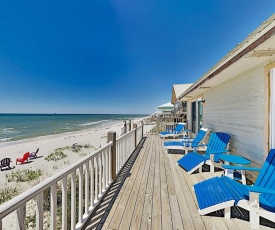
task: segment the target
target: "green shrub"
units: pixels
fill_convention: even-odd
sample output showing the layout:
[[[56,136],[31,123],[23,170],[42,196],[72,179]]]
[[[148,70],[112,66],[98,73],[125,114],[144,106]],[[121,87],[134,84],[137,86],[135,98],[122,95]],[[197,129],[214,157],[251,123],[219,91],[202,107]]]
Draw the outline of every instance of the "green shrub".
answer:
[[[56,161],[61,160],[67,157],[67,155],[62,151],[61,150],[57,151],[55,149],[54,153],[49,154],[46,158],[45,156],[45,160],[50,161]]]
[[[40,169],[36,170],[24,169],[26,170],[18,170],[9,174],[6,174],[6,178],[8,182],[13,182],[11,181],[18,182],[23,182],[30,181],[34,180],[38,178],[42,175],[42,171]]]
[[[76,143],[72,145],[71,148],[72,151],[78,153],[80,150],[81,152],[81,150],[83,147],[83,145],[80,145]]]
[[[34,229],[35,229],[36,225],[36,214],[33,214],[29,216],[26,216],[25,221],[25,229],[31,229],[29,228]]]
[[[84,146],[83,147],[87,149],[94,148],[89,144],[84,144]]]
[[[1,204],[7,201],[12,199],[13,197],[17,196],[20,192],[18,188],[18,187],[5,186],[4,188],[0,189],[0,204]]]

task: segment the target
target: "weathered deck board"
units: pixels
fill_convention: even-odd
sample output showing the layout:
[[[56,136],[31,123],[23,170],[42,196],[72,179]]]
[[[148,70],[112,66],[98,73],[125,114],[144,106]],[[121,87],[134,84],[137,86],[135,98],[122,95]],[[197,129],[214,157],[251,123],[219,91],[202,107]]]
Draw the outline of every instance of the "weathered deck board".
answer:
[[[250,223],[245,220],[234,218],[227,220],[217,214],[217,216],[199,216],[197,202],[193,189],[194,184],[211,177],[221,175],[222,171],[211,174],[210,172],[196,173],[189,175],[175,163],[182,155],[178,154],[166,154],[163,148],[163,141],[156,135],[151,135],[146,139],[145,143],[130,172],[129,176],[125,181],[115,201],[103,226],[103,229],[197,229],[201,230],[206,229],[250,229]],[[265,230],[270,228],[261,225],[261,229]]]

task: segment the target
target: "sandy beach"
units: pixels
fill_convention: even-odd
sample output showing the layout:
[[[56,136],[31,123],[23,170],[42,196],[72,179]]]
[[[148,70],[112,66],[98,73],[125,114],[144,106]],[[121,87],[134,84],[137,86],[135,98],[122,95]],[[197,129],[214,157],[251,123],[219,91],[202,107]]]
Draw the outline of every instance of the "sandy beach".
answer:
[[[103,126],[99,128],[95,128],[74,132],[52,135],[34,138],[10,143],[6,146],[0,146],[0,160],[7,157],[12,159],[11,167],[13,168],[9,170],[4,170],[0,172],[0,186],[2,187],[7,185],[12,186],[18,186],[20,193],[24,191],[43,180],[53,175],[57,172],[71,164],[79,160],[83,157],[95,151],[107,143],[107,133],[110,131],[115,131],[118,137],[123,126],[123,121],[117,121],[107,126]],[[16,182],[8,182],[6,177],[13,172],[26,169],[37,170],[40,169],[42,172],[42,176],[37,181],[14,183]],[[90,148],[82,148],[78,153],[67,149],[63,152],[68,156],[63,159],[56,161],[47,161],[46,159],[49,154],[54,153],[55,149],[71,146],[74,144],[83,145],[88,145]],[[29,160],[29,162],[23,164],[19,163],[16,165],[16,158],[22,158],[23,154],[27,152],[34,152],[39,147],[38,158]],[[132,123],[138,123],[141,119],[132,120]]]

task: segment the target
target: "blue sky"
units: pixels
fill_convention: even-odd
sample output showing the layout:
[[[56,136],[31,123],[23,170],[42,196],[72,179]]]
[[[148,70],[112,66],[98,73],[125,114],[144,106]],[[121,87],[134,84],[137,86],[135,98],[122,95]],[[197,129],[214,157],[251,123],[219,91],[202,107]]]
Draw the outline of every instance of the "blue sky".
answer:
[[[139,113],[148,114],[157,110],[157,106],[171,100],[172,84],[181,84],[194,82],[263,22],[274,13],[274,0],[191,0],[187,1],[181,0],[108,0],[50,1],[12,0],[14,1],[0,1],[0,112],[35,113]]]

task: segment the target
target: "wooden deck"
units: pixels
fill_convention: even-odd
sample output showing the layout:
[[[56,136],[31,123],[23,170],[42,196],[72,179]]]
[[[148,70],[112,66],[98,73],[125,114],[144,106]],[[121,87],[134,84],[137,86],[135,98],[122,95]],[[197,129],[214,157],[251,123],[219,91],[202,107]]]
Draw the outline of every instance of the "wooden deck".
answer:
[[[141,150],[138,154],[133,165],[131,167],[124,180],[122,185],[113,201],[101,216],[101,225],[92,225],[95,227],[85,227],[90,230],[94,228],[101,229],[164,229],[164,230],[171,229],[231,229],[238,230],[250,229],[250,224],[248,220],[248,213],[243,210],[234,210],[234,218],[228,220],[224,219],[222,212],[216,213],[206,216],[199,216],[196,198],[193,189],[193,184],[214,176],[213,174],[206,172],[189,175],[175,163],[182,155],[177,153],[165,153],[163,147],[163,141],[156,135],[149,135],[146,139]],[[261,229],[272,229],[267,227],[261,225]],[[215,175],[219,175],[223,172],[215,172]]]

